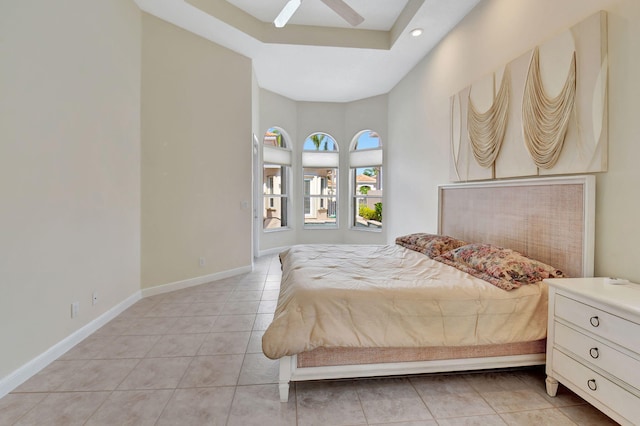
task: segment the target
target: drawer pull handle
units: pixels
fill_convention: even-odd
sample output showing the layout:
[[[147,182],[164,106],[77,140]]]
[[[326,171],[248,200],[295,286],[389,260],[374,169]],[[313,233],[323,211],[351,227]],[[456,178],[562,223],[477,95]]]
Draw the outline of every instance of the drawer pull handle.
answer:
[[[595,379],[589,379],[587,383],[590,390],[594,391],[597,390],[597,385]]]
[[[590,356],[594,359],[597,359],[599,357],[599,353],[598,348],[591,348],[589,351]]]
[[[590,318],[590,322],[593,327],[598,327],[600,324],[598,316],[594,316]]]

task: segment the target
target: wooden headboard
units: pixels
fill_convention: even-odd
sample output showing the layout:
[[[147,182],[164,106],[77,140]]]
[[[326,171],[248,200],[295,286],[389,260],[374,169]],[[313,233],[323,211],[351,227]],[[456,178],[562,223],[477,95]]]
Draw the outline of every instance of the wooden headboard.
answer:
[[[579,176],[450,184],[439,186],[439,233],[452,236],[469,242],[488,243],[510,248],[562,270],[569,277],[593,277],[594,259],[595,208],[595,177],[591,175]]]

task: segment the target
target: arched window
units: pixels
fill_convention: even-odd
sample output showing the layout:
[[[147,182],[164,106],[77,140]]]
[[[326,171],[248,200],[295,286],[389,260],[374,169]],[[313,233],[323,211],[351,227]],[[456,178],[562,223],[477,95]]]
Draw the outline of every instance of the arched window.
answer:
[[[304,141],[302,157],[304,198],[304,223],[306,228],[335,228],[339,225],[337,221],[338,213],[338,175],[339,159],[338,146],[334,138],[325,133],[314,133]]]
[[[290,170],[292,158],[291,151],[288,146],[286,133],[281,129],[272,126],[265,134],[263,140],[263,230],[273,230],[282,229],[288,227],[289,205],[289,182]]]
[[[383,201],[383,156],[382,145],[379,134],[371,130],[364,130],[355,135],[351,143],[349,160],[350,166],[352,201],[352,216],[351,227],[355,229],[381,231],[383,219],[382,211]]]

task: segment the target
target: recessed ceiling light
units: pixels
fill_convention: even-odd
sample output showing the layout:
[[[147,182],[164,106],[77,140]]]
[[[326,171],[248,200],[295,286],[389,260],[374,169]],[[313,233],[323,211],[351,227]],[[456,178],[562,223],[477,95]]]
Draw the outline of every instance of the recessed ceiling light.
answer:
[[[423,29],[421,28],[416,28],[412,30],[411,29],[410,33],[413,37],[417,37],[423,34]]]

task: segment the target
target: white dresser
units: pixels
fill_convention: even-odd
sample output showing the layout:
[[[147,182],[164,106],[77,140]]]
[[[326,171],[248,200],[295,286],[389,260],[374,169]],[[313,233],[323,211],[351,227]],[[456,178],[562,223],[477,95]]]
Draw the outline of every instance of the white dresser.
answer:
[[[574,278],[570,279],[549,279],[544,281],[549,285],[549,299],[546,373],[547,394],[555,396],[559,382],[567,387],[613,419],[623,424],[640,424],[640,284],[611,285],[602,278]]]

